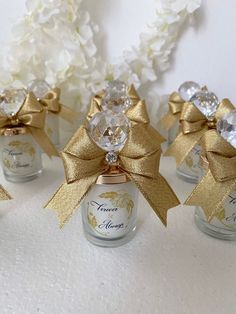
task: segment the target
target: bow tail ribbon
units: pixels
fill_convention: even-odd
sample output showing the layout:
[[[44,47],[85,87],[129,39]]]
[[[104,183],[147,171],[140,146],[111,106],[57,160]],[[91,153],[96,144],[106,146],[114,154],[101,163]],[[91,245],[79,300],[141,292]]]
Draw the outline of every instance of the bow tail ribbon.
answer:
[[[0,200],[9,200],[13,198],[8,194],[8,193],[2,186],[1,184],[0,186]]]
[[[201,138],[206,131],[206,127],[198,132],[191,133],[186,136],[182,132],[178,135],[173,143],[172,143],[164,154],[164,156],[172,156],[175,158],[177,166],[179,166],[185,159],[194,147],[201,139]]]
[[[158,173],[157,177],[152,178],[135,174],[128,173],[126,172],[127,176],[129,177],[131,181],[135,183],[139,190],[152,208],[156,214],[165,226],[167,225],[167,211],[171,208],[180,204],[178,199],[165,179]]]
[[[57,213],[59,221],[60,227],[61,229],[65,225],[74,213],[76,209],[79,205],[89,190],[95,183],[98,177],[98,174],[95,174],[88,177],[79,180],[69,184],[66,182],[62,184],[51,199],[45,206],[45,207],[53,210]]]
[[[174,114],[173,114],[169,111],[160,119],[160,123],[168,132],[176,122],[179,121],[180,115],[180,113]]]
[[[63,119],[70,123],[74,123],[75,119],[79,117],[80,115],[80,113],[74,111],[68,107],[64,105],[61,104],[60,107],[59,116]]]
[[[213,217],[220,213],[224,208],[224,203],[228,195],[236,186],[236,179],[228,181],[221,182],[215,180],[210,170],[208,170],[207,174],[203,178],[186,201],[185,204],[192,206],[200,206],[203,210],[209,222]]]
[[[35,140],[42,149],[50,158],[53,156],[59,156],[59,154],[57,150],[43,129],[41,129],[33,127],[29,127],[26,129],[28,129]]]

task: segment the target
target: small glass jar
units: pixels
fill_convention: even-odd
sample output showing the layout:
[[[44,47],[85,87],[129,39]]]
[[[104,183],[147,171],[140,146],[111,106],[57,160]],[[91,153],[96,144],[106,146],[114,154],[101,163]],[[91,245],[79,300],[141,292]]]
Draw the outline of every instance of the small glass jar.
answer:
[[[58,115],[51,112],[47,112],[47,115],[45,123],[45,131],[48,136],[53,144],[58,148],[60,144],[59,127],[59,120]]]
[[[202,151],[202,149],[200,145],[196,145],[190,152],[183,162],[181,164],[177,169],[177,175],[183,180],[190,183],[198,183],[199,177],[202,171],[201,167],[200,158]]]
[[[213,237],[224,240],[236,240],[236,190],[232,190],[227,197],[224,204],[224,209],[220,212],[209,222],[208,222],[204,212],[202,208],[197,206],[195,210],[195,222],[198,228],[203,232]],[[199,181],[204,175],[208,169],[208,163],[205,158],[201,158],[202,168],[202,172],[199,177]]]
[[[41,149],[34,139],[32,135],[26,131],[25,127],[16,127],[14,128],[9,128],[5,129],[4,134],[0,136],[1,144],[1,161],[4,175],[7,180],[13,182],[24,182],[32,180],[40,175],[42,171]]]
[[[122,245],[131,240],[135,234],[136,229],[137,209],[137,202],[138,192],[137,188],[127,177],[124,173],[117,170],[113,170],[108,173],[103,174],[99,176],[95,185],[88,193],[83,202],[82,207],[82,215],[84,232],[87,239],[93,244],[104,247],[114,247]]]

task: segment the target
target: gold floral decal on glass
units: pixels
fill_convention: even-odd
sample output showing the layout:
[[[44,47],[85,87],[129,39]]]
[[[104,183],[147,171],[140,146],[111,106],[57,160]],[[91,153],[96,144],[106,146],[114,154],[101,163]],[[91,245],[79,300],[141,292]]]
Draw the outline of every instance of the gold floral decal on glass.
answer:
[[[35,150],[30,143],[18,141],[13,141],[9,143],[8,146],[12,147],[30,155],[32,158],[33,160],[35,156]]]
[[[117,207],[124,208],[127,210],[128,214],[128,220],[130,217],[132,212],[133,206],[134,208],[134,203],[129,194],[125,192],[119,191],[115,192],[106,192],[99,195],[100,199],[101,198],[109,199],[113,206]]]
[[[97,221],[95,216],[91,213],[89,213],[88,216],[88,222],[91,226],[94,230],[97,226]]]

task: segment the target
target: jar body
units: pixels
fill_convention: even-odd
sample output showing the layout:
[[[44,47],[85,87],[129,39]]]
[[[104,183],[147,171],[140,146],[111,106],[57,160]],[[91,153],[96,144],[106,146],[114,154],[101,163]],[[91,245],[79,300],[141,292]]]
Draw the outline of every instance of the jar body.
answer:
[[[208,222],[204,212],[201,207],[196,207],[195,212],[195,222],[198,228],[205,233],[216,238],[224,240],[236,240],[236,190],[232,190],[227,197],[224,204],[224,209],[220,212],[209,222]]]
[[[126,183],[108,184],[97,184],[89,191],[82,204],[82,215],[84,232],[87,239],[92,243],[99,246],[108,247],[114,247],[122,245],[131,240],[135,233],[136,228],[137,210],[137,203],[138,191],[135,185],[131,182],[124,182]]]
[[[177,175],[183,180],[187,182],[193,183],[197,183],[199,181],[199,177],[201,174],[202,169],[201,167],[200,158],[202,151],[202,149],[200,145],[196,145],[190,152],[183,162],[181,164],[177,169]]]
[[[45,131],[48,136],[53,144],[58,148],[60,143],[59,128],[59,120],[58,115],[48,111],[45,123]]]
[[[232,190],[228,195],[225,200],[224,205],[222,211],[217,214],[213,218],[209,223],[202,208],[196,205],[195,212],[195,222],[198,228],[203,232],[213,237],[224,240],[236,240],[236,190]],[[202,168],[202,171],[199,177],[199,182],[206,173],[208,169],[208,165],[205,160],[205,164]]]
[[[32,180],[41,174],[42,168],[41,150],[39,146],[34,139],[30,133],[22,134],[8,136],[0,136],[1,144],[1,161],[4,175],[7,180],[13,182],[23,182]]]

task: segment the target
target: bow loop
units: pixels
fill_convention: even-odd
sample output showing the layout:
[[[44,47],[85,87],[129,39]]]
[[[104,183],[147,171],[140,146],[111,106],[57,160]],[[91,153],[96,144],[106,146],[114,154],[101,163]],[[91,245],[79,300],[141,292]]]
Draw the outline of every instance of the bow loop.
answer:
[[[85,127],[83,126],[79,128],[61,154],[65,169],[66,177],[68,183],[71,183],[82,178],[91,176],[95,174],[104,172],[107,168],[104,162],[105,152],[96,145],[90,138]]]
[[[177,92],[174,92],[170,95],[168,103],[170,112],[174,115],[179,114],[181,113],[182,109],[183,106],[185,102],[180,96]]]
[[[60,89],[58,88],[54,88],[45,94],[45,96],[39,101],[41,102],[43,106],[45,106],[48,111],[55,113],[59,113],[61,109],[61,104],[59,103],[60,95]]]
[[[209,163],[209,169],[211,170],[212,174],[216,181],[225,181],[230,180],[236,178],[236,149],[230,144],[220,136],[218,134],[214,129],[210,131],[206,132],[201,141],[206,157]]]

